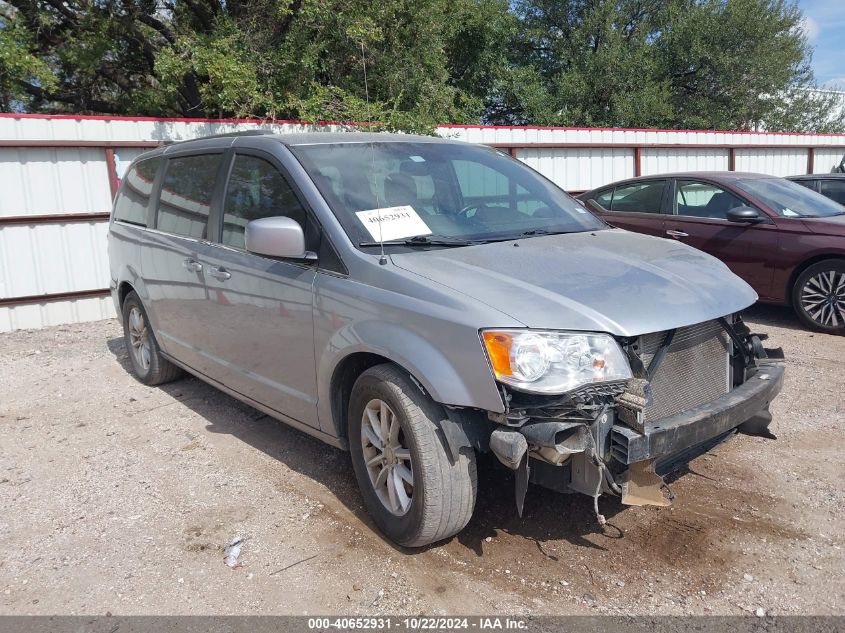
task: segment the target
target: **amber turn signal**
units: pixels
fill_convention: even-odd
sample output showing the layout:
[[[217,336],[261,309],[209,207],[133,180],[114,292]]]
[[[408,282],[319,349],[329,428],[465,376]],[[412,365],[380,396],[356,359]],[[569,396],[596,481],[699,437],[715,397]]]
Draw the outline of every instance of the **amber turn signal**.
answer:
[[[513,340],[512,335],[506,333],[491,331],[485,331],[482,334],[485,345],[492,367],[497,378],[513,375],[510,359]]]

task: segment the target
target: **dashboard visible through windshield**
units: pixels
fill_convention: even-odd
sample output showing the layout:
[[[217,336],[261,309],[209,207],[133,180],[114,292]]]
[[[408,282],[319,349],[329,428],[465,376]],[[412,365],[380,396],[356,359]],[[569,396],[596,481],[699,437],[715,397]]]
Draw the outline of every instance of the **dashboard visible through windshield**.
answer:
[[[521,163],[491,148],[452,143],[422,142],[351,143],[296,145],[289,147],[314,181],[354,244],[364,248],[382,242],[412,246],[456,246],[545,234],[590,231],[608,226],[549,181]]]

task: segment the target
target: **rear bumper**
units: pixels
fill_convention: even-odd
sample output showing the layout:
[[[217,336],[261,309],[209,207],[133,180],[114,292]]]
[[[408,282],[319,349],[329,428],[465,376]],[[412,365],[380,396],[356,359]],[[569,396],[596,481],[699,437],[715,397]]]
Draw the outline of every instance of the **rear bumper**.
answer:
[[[663,457],[685,451],[691,447],[704,446],[729,433],[759,413],[767,410],[771,402],[781,389],[785,372],[782,364],[762,361],[756,375],[723,397],[687,411],[667,417],[652,423],[644,433],[640,433],[626,426],[615,424],[611,431],[611,452],[616,459],[625,464]]]

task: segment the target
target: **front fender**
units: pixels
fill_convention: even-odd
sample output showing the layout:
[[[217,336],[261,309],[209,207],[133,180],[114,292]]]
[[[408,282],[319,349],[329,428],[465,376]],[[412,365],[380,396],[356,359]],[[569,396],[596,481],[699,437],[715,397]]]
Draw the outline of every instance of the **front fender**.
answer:
[[[334,434],[341,433],[341,426],[332,417],[331,407],[332,395],[329,391],[336,371],[345,360],[358,353],[376,354],[385,358],[404,369],[418,382],[434,401],[446,405],[477,408],[500,413],[504,411],[504,404],[482,349],[477,332],[467,330],[457,337],[458,324],[452,324],[452,341],[449,345],[450,332],[433,341],[403,325],[381,320],[369,320],[350,324],[335,331],[318,358],[319,412],[321,428]]]

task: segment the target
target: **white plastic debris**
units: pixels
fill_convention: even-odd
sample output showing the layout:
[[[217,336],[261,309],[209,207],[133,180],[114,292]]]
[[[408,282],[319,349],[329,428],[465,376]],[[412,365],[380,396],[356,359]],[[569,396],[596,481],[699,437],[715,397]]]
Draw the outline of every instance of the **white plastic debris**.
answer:
[[[227,566],[234,569],[240,566],[238,560],[244,540],[242,537],[235,537],[230,544],[225,550],[225,556],[224,561]]]

